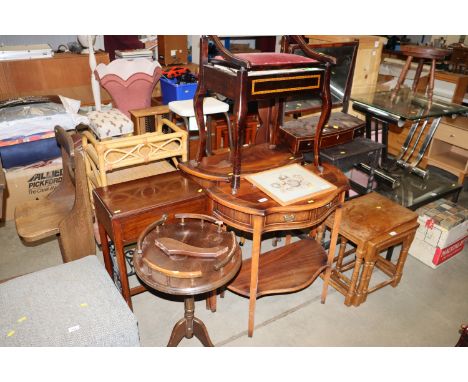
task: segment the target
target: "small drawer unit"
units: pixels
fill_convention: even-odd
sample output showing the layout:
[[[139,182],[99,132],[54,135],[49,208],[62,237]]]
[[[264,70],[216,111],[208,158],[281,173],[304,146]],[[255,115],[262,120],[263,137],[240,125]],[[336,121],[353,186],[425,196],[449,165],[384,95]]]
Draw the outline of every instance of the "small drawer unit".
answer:
[[[428,155],[428,165],[432,165],[447,171],[457,176],[459,184],[463,184],[465,176],[468,174],[468,117],[459,116],[455,119],[445,117],[440,124],[432,140]]]
[[[356,137],[362,135],[364,130],[365,122],[353,116],[340,112],[332,112],[328,122],[323,129],[320,144],[321,149],[331,147],[351,141]],[[296,154],[309,152],[313,151],[315,136],[315,132],[319,119],[320,115],[316,115],[285,122],[280,129],[280,133],[281,139],[285,141],[292,153]]]

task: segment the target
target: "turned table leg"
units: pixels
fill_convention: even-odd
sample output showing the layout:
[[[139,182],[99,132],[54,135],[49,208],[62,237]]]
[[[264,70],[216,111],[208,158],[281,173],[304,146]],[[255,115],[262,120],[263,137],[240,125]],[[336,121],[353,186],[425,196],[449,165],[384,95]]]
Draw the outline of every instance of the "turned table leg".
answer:
[[[251,274],[250,284],[249,303],[248,337],[253,337],[254,325],[254,321],[256,301],[257,296],[258,280],[259,262],[261,247],[261,235],[263,222],[262,217],[254,216],[254,228],[252,246]]]
[[[184,304],[185,312],[184,317],[175,324],[168,343],[167,347],[176,347],[184,337],[190,339],[195,335],[205,347],[214,347],[209,337],[206,327],[203,322],[194,316],[195,305],[193,296],[185,297]]]

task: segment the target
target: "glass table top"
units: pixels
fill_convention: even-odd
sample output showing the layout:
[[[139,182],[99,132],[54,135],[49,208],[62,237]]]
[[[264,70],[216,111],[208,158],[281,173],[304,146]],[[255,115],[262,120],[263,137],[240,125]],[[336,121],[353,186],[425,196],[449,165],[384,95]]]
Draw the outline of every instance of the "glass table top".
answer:
[[[378,114],[387,113],[402,119],[413,120],[421,119],[429,117],[438,117],[457,114],[468,113],[468,107],[448,102],[434,97],[430,104],[428,98],[422,94],[414,93],[409,89],[403,87],[392,98],[392,91],[374,91],[367,93],[358,94],[350,97],[353,101],[363,105],[370,111],[373,111]]]
[[[399,180],[399,185],[393,189],[387,182],[380,179],[376,176],[374,179],[378,185],[375,191],[385,196],[403,206],[414,210],[419,207],[440,198],[444,198],[449,199],[453,196],[458,194],[463,187],[457,183],[456,177],[437,168],[429,166],[429,176],[424,180],[416,175],[407,173],[403,170],[399,169],[391,173],[391,176]]]

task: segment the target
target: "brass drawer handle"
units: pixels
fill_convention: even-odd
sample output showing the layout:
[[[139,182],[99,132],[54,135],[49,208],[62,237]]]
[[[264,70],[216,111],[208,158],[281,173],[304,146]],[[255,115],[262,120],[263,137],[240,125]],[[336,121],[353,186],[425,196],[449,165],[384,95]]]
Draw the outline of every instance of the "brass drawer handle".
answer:
[[[449,136],[450,138],[454,138],[456,136],[454,134],[450,134]]]
[[[290,222],[295,220],[295,215],[293,214],[287,214],[283,215],[283,218],[285,222]]]

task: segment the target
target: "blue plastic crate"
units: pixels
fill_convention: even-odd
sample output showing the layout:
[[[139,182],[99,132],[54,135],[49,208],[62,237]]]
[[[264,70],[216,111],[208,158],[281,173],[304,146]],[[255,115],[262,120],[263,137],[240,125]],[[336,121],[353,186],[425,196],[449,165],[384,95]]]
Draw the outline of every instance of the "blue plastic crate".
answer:
[[[179,100],[184,100],[193,99],[197,88],[197,83],[182,84],[178,85],[176,79],[169,79],[161,77],[160,81],[161,85],[161,89],[163,104],[167,104],[172,101]]]

